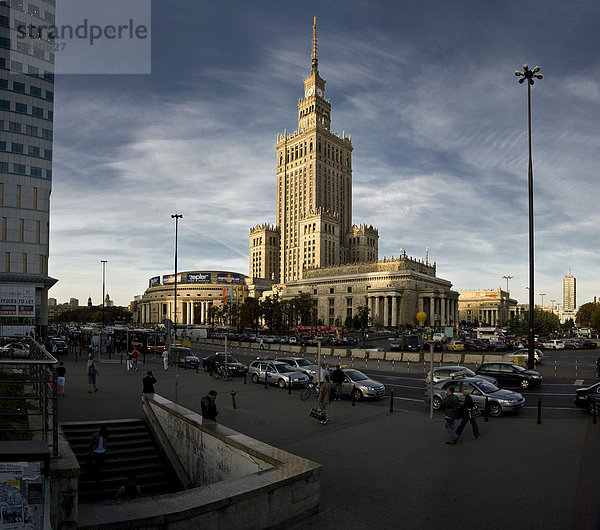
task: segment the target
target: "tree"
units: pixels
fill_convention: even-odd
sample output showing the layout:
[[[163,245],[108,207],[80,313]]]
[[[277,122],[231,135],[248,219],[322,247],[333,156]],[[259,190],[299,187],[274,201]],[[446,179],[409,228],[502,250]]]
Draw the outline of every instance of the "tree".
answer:
[[[552,312],[539,309],[534,309],[534,330],[536,334],[547,335],[559,329],[560,329],[560,320],[558,316]],[[511,322],[510,331],[515,335],[528,333],[528,329],[529,318],[528,311],[523,313],[521,320],[516,319]]]
[[[595,329],[596,330],[600,330],[600,307],[597,307],[591,316],[591,327]]]
[[[591,320],[592,314],[600,307],[599,303],[588,302],[588,303],[582,305],[578,310],[575,319],[577,325],[582,326],[588,326]]]

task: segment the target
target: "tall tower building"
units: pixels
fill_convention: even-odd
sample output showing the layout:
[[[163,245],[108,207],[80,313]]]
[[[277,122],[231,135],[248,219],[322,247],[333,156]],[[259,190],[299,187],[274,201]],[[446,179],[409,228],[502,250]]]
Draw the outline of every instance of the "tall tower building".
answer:
[[[352,225],[352,139],[343,132],[341,136],[331,130],[331,101],[325,98],[325,81],[320,75],[318,66],[316,18],[313,27],[313,41],[310,74],[304,80],[304,92],[298,103],[298,130],[291,134],[278,134],[276,145],[276,225],[266,234],[264,226],[252,229],[250,236],[250,273],[253,277],[259,271],[277,272],[276,282],[283,284],[303,278],[303,270],[315,268],[336,266],[356,261],[376,261],[378,257],[378,231],[371,226],[363,225],[359,227]],[[273,251],[277,251],[279,259],[278,268],[266,262]],[[265,249],[263,245],[274,234],[278,234],[278,244]]]
[[[3,308],[1,325],[24,329],[35,325],[42,334],[47,323],[48,289],[57,281],[48,276],[49,233],[49,214],[52,177],[53,111],[54,89],[54,55],[50,36],[41,29],[54,24],[55,0],[40,0],[34,4],[18,0],[0,0],[0,198],[1,244],[0,257],[0,290]]]
[[[576,310],[576,279],[569,270],[569,274],[565,275],[563,279],[563,310]]]

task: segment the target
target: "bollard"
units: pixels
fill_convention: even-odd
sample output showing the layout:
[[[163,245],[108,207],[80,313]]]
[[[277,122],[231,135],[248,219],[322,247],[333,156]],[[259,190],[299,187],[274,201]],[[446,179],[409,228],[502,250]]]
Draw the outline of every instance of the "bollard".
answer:
[[[351,356],[351,367],[354,368],[354,358],[355,357]]]
[[[341,357],[342,356],[338,355],[338,365],[341,365]]]
[[[575,375],[577,378],[578,372],[578,362],[576,359],[575,364]]]
[[[555,360],[554,365],[554,374],[556,377],[557,373],[557,363]]]
[[[407,370],[410,371],[410,360],[408,360],[407,363]]]
[[[380,370],[380,361],[378,358],[377,363],[377,370]]]
[[[392,413],[393,413],[393,407],[394,393],[393,388],[390,392],[390,407],[389,412]]]
[[[244,372],[244,385],[248,384],[247,383],[247,372],[248,371]]]
[[[352,406],[354,407],[356,403],[355,389],[355,385],[353,383],[352,392],[351,400],[352,402]]]
[[[538,425],[541,424],[541,399],[542,398],[538,399],[538,414],[537,423]]]
[[[267,371],[265,374],[265,389],[268,389],[268,379],[269,375]]]
[[[365,368],[367,368],[368,359],[365,355]]]
[[[292,394],[291,393],[292,383],[292,379],[290,375],[289,380],[288,391],[288,395]]]
[[[423,364],[423,370],[425,374],[427,371],[426,365],[426,361],[424,359]]]
[[[593,415],[593,420],[592,422],[595,426],[597,423],[597,414],[598,402],[595,398],[594,401],[592,405],[593,411],[592,409]]]
[[[394,371],[395,367],[395,361],[393,360],[392,359],[391,366],[392,371]]]
[[[488,406],[488,398],[486,395],[485,402],[485,407],[484,422],[488,422],[489,421]]]
[[[232,398],[233,408],[234,409],[236,409],[236,400],[235,398],[236,392],[232,390],[230,393]]]

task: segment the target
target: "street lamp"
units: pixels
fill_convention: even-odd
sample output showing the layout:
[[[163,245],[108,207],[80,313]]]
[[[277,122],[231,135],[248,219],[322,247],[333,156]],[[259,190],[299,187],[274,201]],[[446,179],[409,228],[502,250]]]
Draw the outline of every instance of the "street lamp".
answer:
[[[99,353],[103,352],[102,351],[102,343],[104,342],[105,322],[105,271],[107,260],[101,260],[102,266],[102,280],[103,284],[102,291],[102,327],[101,342],[99,346]]]
[[[506,280],[507,288],[507,292],[509,295],[509,280],[514,278],[512,277],[514,276],[507,275],[503,275],[501,278]]]
[[[176,342],[177,312],[177,259],[178,237],[178,220],[184,216],[181,214],[172,214],[171,218],[175,219],[175,243],[174,266],[175,271],[174,274],[174,312],[174,339],[173,344],[177,343]]]
[[[531,87],[534,83],[534,79],[542,79],[543,75],[538,73],[541,67],[537,66],[531,71],[525,63],[522,71],[516,71],[515,75],[520,78],[519,81],[520,85],[527,79],[528,95],[528,142],[529,152],[528,175],[529,218],[529,324],[528,365],[529,369],[534,369],[534,316],[533,312],[534,304],[534,226],[533,177],[532,154],[531,109]]]
[[[510,306],[509,301],[510,297],[509,288],[509,280],[514,278],[512,276],[508,275],[504,275],[503,274],[502,279],[506,279],[507,289],[506,311],[506,321],[508,322],[510,319]],[[502,297],[499,298],[502,300]]]

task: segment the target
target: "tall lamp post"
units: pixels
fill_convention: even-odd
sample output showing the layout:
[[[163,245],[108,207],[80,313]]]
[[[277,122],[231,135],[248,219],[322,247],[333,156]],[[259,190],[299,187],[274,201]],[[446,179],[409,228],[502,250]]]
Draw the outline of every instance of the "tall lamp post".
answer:
[[[506,312],[506,318],[507,324],[510,320],[510,307],[509,300],[510,296],[509,287],[509,280],[514,278],[512,276],[508,275],[503,275],[501,278],[506,280],[507,288]]]
[[[547,294],[545,293],[539,293],[539,294],[541,297],[541,306],[542,312],[544,309],[544,296]]]
[[[173,343],[175,346],[176,340],[177,316],[177,259],[178,237],[178,221],[184,216],[181,214],[172,214],[171,218],[175,219],[175,243],[174,266],[174,329],[174,339]]]
[[[105,272],[107,260],[101,260],[102,266],[102,323],[102,327],[101,342],[99,346],[99,353],[103,352],[102,351],[102,344],[105,339],[104,335],[105,331]]]
[[[531,87],[534,83],[534,79],[542,79],[542,74],[539,74],[540,66],[535,66],[531,71],[525,63],[522,71],[516,71],[515,75],[520,78],[519,83],[521,84],[527,80],[528,93],[528,141],[529,153],[528,176],[529,216],[529,329],[528,352],[528,365],[529,369],[534,369],[534,222],[533,181],[532,150],[531,113]]]

